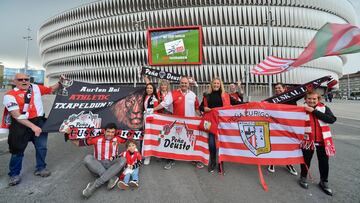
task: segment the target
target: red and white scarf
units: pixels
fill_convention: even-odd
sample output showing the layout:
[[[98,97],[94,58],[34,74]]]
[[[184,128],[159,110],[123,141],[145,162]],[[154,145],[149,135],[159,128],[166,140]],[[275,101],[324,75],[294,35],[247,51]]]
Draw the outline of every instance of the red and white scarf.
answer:
[[[322,135],[324,141],[326,154],[329,156],[334,156],[336,152],[331,133],[329,125],[319,119],[316,119],[319,124],[321,129]],[[310,118],[309,116],[306,122],[306,126],[305,132],[304,139],[301,143],[301,148],[314,150],[315,142],[315,136],[312,131],[310,123]],[[315,107],[315,110],[325,113],[326,108],[324,104],[320,103]]]

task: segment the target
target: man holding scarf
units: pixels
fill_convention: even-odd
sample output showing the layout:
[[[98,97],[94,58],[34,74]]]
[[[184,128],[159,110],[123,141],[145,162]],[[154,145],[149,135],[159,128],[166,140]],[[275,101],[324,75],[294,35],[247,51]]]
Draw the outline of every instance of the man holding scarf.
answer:
[[[4,96],[3,103],[5,107],[2,127],[6,127],[9,128],[8,142],[11,155],[9,166],[9,171],[8,175],[10,175],[9,186],[13,186],[19,184],[21,180],[20,173],[22,166],[22,162],[25,150],[29,141],[33,142],[36,152],[36,169],[33,175],[44,177],[50,176],[51,172],[47,170],[45,161],[47,150],[47,133],[42,132],[41,127],[43,126],[45,119],[43,106],[41,98],[42,95],[49,94],[57,90],[60,86],[60,81],[51,87],[47,87],[40,85],[30,84],[30,80],[29,76],[23,73],[16,74],[13,82],[16,86],[15,88],[7,92]],[[6,118],[12,122],[7,127],[5,122]]]
[[[310,167],[311,160],[315,149],[317,154],[319,164],[320,180],[319,185],[322,190],[328,195],[333,195],[332,191],[328,185],[329,161],[329,156],[335,156],[335,150],[331,135],[330,128],[328,124],[333,124],[336,120],[336,118],[331,111],[329,107],[320,102],[321,98],[320,94],[314,92],[310,92],[306,94],[305,99],[306,104],[305,109],[309,115],[309,119],[307,122],[307,128],[305,133],[304,140],[301,144],[304,158],[305,164],[301,164],[301,176],[299,182],[300,186],[308,190],[308,184],[306,179],[308,171]]]

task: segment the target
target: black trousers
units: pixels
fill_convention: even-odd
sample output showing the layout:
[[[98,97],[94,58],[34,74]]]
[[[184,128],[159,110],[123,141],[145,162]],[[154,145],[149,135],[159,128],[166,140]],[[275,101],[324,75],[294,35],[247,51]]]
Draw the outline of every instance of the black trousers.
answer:
[[[325,148],[324,146],[316,146],[316,151],[319,164],[320,179],[324,182],[328,182],[329,164],[329,158],[326,153]],[[311,160],[314,153],[314,150],[308,150],[304,149],[302,150],[305,163],[306,164],[301,164],[301,177],[307,177],[308,171],[308,170],[310,167]],[[307,164],[307,168],[306,166]]]

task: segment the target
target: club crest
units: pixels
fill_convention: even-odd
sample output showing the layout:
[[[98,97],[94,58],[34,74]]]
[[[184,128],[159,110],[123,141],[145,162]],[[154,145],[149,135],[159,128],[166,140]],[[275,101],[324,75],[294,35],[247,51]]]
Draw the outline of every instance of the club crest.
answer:
[[[65,131],[69,128],[77,127],[75,128],[99,128],[101,125],[101,118],[98,117],[98,114],[93,114],[90,110],[89,113],[84,113],[84,111],[82,111],[78,114],[73,114],[68,117],[68,119],[65,119],[61,125],[59,131],[62,132],[67,132]]]
[[[241,137],[244,143],[251,152],[256,156],[260,155],[261,154],[269,153],[271,150],[269,123],[268,122],[260,121],[247,121],[238,123]]]

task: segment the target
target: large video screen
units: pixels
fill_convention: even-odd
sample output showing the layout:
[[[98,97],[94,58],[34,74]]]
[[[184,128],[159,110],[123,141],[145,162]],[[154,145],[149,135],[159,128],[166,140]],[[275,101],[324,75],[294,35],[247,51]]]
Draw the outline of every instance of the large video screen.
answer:
[[[202,32],[201,26],[189,26],[185,27],[178,27],[166,28],[148,29],[148,39],[149,61],[150,66],[151,65],[192,64],[202,64]]]

